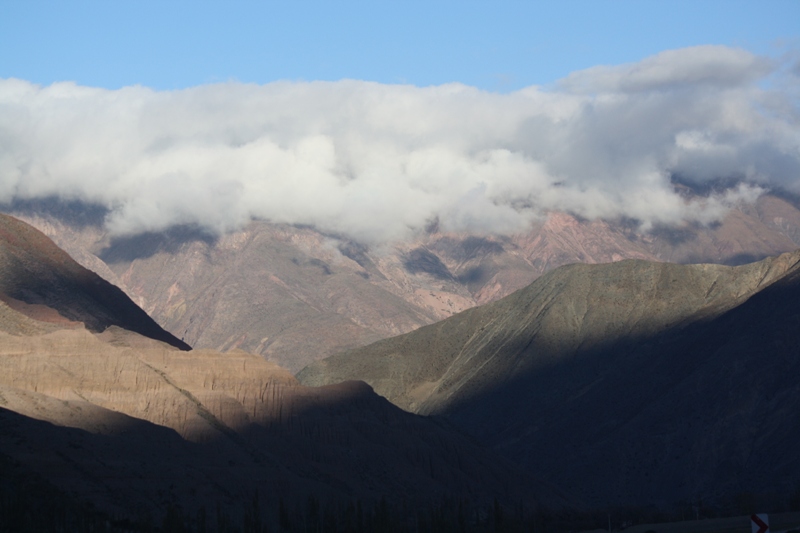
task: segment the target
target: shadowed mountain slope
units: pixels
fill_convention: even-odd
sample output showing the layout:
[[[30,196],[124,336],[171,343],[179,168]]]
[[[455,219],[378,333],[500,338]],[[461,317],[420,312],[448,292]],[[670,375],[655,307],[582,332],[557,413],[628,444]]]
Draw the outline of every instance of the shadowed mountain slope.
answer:
[[[256,496],[267,517],[276,515],[280,499],[293,507],[312,497],[341,506],[359,500],[370,506],[383,497],[394,503],[404,502],[412,509],[433,505],[445,498],[467,498],[472,505],[488,507],[495,497],[504,502],[531,501],[558,506],[566,501],[541,485],[537,488],[507,462],[444,423],[403,412],[359,381],[318,388],[302,387],[291,374],[260,357],[243,352],[177,351],[125,330],[110,328],[100,338],[84,330],[60,330],[42,335],[22,337],[0,333],[0,417],[4,429],[0,438],[0,453],[12,458],[57,486],[115,516],[162,516],[171,504],[194,516],[202,506],[211,513],[217,504],[236,511]]]
[[[796,450],[800,429],[796,416],[800,405],[800,384],[793,378],[800,369],[800,266],[797,252],[743,266],[681,265],[628,261],[605,265],[573,265],[557,269],[510,296],[411,333],[328,358],[307,367],[297,376],[305,384],[331,383],[344,379],[363,379],[396,404],[414,412],[439,414],[564,489],[579,494],[595,505],[673,503],[682,500],[722,501],[740,492],[789,491],[800,476],[800,455]]]
[[[163,329],[118,288],[80,265],[42,233],[27,224],[7,215],[0,214],[0,298],[9,306],[30,317],[52,322],[79,322],[92,331],[100,332],[113,325],[118,326],[167,343],[184,350],[190,350],[190,346]]]

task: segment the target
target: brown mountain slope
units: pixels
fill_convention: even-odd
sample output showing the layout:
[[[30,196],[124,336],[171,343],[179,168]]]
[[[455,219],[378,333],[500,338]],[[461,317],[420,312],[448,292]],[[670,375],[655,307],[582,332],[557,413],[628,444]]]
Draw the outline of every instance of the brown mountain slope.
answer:
[[[102,229],[103,214],[81,206],[45,202],[8,207],[45,232],[86,266],[119,285],[164,327],[196,347],[225,350],[236,347],[261,354],[295,372],[311,361],[441,320],[474,305],[491,302],[524,287],[545,272],[568,263],[603,263],[629,258],[678,262],[711,262],[736,264],[792,250],[800,244],[800,212],[791,201],[766,194],[753,206],[734,209],[722,223],[711,227],[688,226],[641,233],[633,226],[617,222],[579,220],[567,214],[553,213],[526,233],[507,237],[443,233],[434,228],[414,241],[371,249],[335,236],[325,236],[311,228],[289,227],[255,221],[242,230],[215,239],[188,228],[174,228],[166,232],[111,240]]]
[[[494,497],[509,503],[521,499],[559,505],[564,501],[544,489],[530,489],[531,483],[504,461],[462,435],[434,421],[403,412],[357,381],[318,389],[301,386],[287,371],[246,352],[222,354],[210,351],[179,352],[132,333],[110,327],[100,338],[84,330],[62,330],[35,336],[0,335],[0,418],[4,419],[0,453],[22,463],[58,487],[91,502],[108,513],[135,517],[139,512],[161,517],[169,505],[177,505],[192,516],[203,506],[211,513],[217,504],[237,510],[256,495],[266,514],[273,515],[281,498],[293,508],[311,496],[342,505],[360,500],[371,505],[382,497],[414,507],[434,504],[444,498],[468,498],[472,505],[487,507]]]
[[[103,331],[113,324],[186,350],[191,349],[188,345],[164,330],[126,296],[121,290],[77,263],[42,233],[27,224],[7,215],[0,214],[0,297],[8,306],[37,319],[53,322],[80,322],[93,331]]]
[[[800,311],[800,251],[745,266],[679,265],[627,261],[606,265],[570,265],[548,273],[526,288],[499,301],[470,310],[420,330],[317,362],[297,374],[302,383],[316,384],[361,378],[396,404],[415,412],[440,414],[565,490],[576,492],[597,505],[672,503],[682,500],[722,501],[742,491],[788,493],[800,473],[800,458],[793,444],[800,436],[795,414],[800,406],[800,386],[792,378],[800,363]]]
[[[797,202],[774,195],[764,195],[752,206],[742,206],[732,211],[718,224],[706,229],[687,225],[677,228],[656,230],[650,235],[637,236],[638,240],[660,260],[679,263],[715,263],[733,265],[743,264],[793,250],[800,246],[800,211],[797,207]]]

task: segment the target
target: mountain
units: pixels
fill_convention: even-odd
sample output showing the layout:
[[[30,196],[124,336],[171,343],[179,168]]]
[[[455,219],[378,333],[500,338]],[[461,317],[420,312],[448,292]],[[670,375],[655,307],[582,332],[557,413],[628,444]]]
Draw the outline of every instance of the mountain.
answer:
[[[0,336],[0,417],[3,421],[0,453],[26,465],[30,470],[113,515],[163,515],[169,505],[177,505],[192,517],[204,506],[209,513],[219,504],[236,512],[257,495],[260,506],[273,515],[281,499],[294,507],[311,496],[338,505],[361,501],[368,505],[384,498],[416,508],[449,497],[469,498],[473,505],[488,505],[494,496],[508,502],[535,497],[527,480],[475,443],[435,421],[402,412],[358,381],[318,389],[300,386],[288,372],[245,352],[223,354],[207,351],[178,352],[117,329],[101,339],[84,330],[63,330],[33,337]],[[543,501],[558,501],[540,493]]]
[[[443,421],[410,414],[394,406],[361,381],[316,388],[303,386],[287,371],[257,355],[241,351],[187,350],[171,336],[141,334],[150,330],[126,295],[77,265],[42,234],[18,220],[2,216],[0,285],[5,296],[0,302],[0,432],[0,523],[29,523],[31,512],[55,503],[39,501],[39,493],[78,505],[86,504],[118,522],[141,526],[177,518],[185,525],[200,530],[201,522],[247,524],[307,523],[356,520],[356,504],[362,521],[386,515],[425,522],[432,511],[453,514],[490,509],[496,500],[510,508],[526,501],[561,508],[568,501],[553,490],[516,471],[516,467]],[[448,512],[441,506],[447,501],[462,503]],[[63,525],[63,505],[52,519]],[[28,480],[39,480],[32,491]]]
[[[558,268],[506,298],[461,313],[439,323],[316,362],[297,374],[303,384],[316,385],[360,378],[397,405],[412,412],[439,415],[565,491],[579,496],[591,505],[672,505],[680,501],[728,504],[741,493],[787,496],[800,478],[800,458],[796,444],[800,438],[800,383],[795,379],[800,366],[800,251],[742,266],[680,265],[632,260],[600,265],[576,264]]]
[[[118,326],[167,343],[184,350],[190,350],[190,346],[164,330],[157,324],[119,289],[92,272],[81,266],[42,233],[13,217],[0,214],[0,299],[8,306],[30,317],[45,321],[76,322],[95,332],[101,332],[111,326]]]
[[[257,353],[295,372],[314,360],[419,328],[480,304],[492,302],[522,288],[547,271],[569,263],[601,263],[630,259],[659,260],[680,263],[708,262],[738,264],[793,250],[800,245],[800,211],[794,198],[764,195],[754,204],[733,209],[721,223],[706,227],[691,225],[642,231],[633,223],[622,221],[582,220],[568,214],[554,212],[525,232],[509,236],[446,233],[434,224],[412,241],[369,247],[336,235],[325,235],[309,227],[296,227],[255,220],[241,230],[213,237],[193,227],[177,227],[158,233],[112,238],[103,230],[104,212],[101,208],[52,200],[20,202],[5,208],[44,232],[82,264],[120,287],[163,327],[195,347],[222,350],[238,348]]]

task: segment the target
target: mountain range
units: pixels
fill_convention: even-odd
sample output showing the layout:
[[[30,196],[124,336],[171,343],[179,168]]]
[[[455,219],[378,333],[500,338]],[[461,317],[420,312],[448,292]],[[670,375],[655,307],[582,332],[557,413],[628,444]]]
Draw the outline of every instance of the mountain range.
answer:
[[[522,288],[553,268],[572,263],[602,263],[627,259],[689,263],[741,264],[790,251],[800,246],[800,203],[788,195],[766,194],[754,204],[740,205],[717,224],[641,229],[632,221],[584,220],[556,211],[532,226],[528,232],[506,236],[446,233],[434,223],[413,241],[368,246],[339,235],[326,235],[312,228],[253,221],[240,230],[219,236],[210,235],[195,227],[176,227],[163,232],[130,236],[110,236],[104,228],[103,208],[55,200],[18,202],[3,209],[44,232],[79,262],[122,289],[166,330],[194,347],[224,350],[238,348],[260,355],[294,372],[318,359],[430,324],[477,305],[492,302]],[[686,195],[696,194],[684,186]]]
[[[257,516],[273,524],[322,519],[324,506],[333,520],[350,520],[355,505],[366,505],[375,520],[387,500],[396,516],[415,517],[430,530],[444,508],[460,524],[465,502],[478,511],[468,519],[476,527],[512,507],[520,521],[534,509],[606,509],[616,506],[668,508],[685,501],[725,507],[745,493],[774,503],[797,489],[800,386],[793,379],[798,370],[800,253],[800,213],[793,198],[765,195],[756,204],[735,209],[719,225],[642,230],[632,221],[590,221],[554,212],[524,235],[445,234],[434,223],[412,242],[368,246],[309,228],[254,221],[241,230],[214,237],[195,227],[177,227],[158,234],[111,236],[103,229],[104,210],[60,201],[20,202],[5,208],[44,232],[10,216],[0,215],[0,418],[0,467],[7,479],[38,479],[48,491],[94,505],[103,513],[142,524],[179,514],[183,523],[198,526],[207,515],[225,521],[224,509],[241,509],[245,522]]]

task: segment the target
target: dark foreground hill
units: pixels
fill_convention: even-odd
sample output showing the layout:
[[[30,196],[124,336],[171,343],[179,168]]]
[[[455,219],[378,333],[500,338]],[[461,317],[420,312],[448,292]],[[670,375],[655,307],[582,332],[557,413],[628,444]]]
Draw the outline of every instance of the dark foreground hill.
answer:
[[[534,483],[507,461],[443,421],[410,414],[389,403],[361,381],[316,388],[303,386],[286,370],[244,351],[182,350],[134,331],[143,321],[126,322],[115,317],[141,317],[124,295],[75,265],[38,232],[15,220],[2,218],[0,286],[6,296],[0,310],[0,529],[71,531],[91,530],[99,512],[122,529],[164,525],[165,530],[207,529],[258,531],[260,526],[288,530],[378,530],[390,520],[400,521],[393,530],[436,530],[436,523],[458,524],[460,520],[480,529],[497,506],[525,513],[539,505],[561,508],[566,500],[543,485]]]
[[[303,383],[316,385],[348,379],[363,379],[396,404],[411,411],[442,416],[560,488],[582,496],[590,505],[672,505],[680,501],[725,505],[743,494],[758,494],[782,501],[800,482],[800,279],[799,252],[743,266],[678,265],[631,261],[602,265],[573,265],[557,269],[503,300],[464,312],[442,322],[312,364],[297,375]]]

